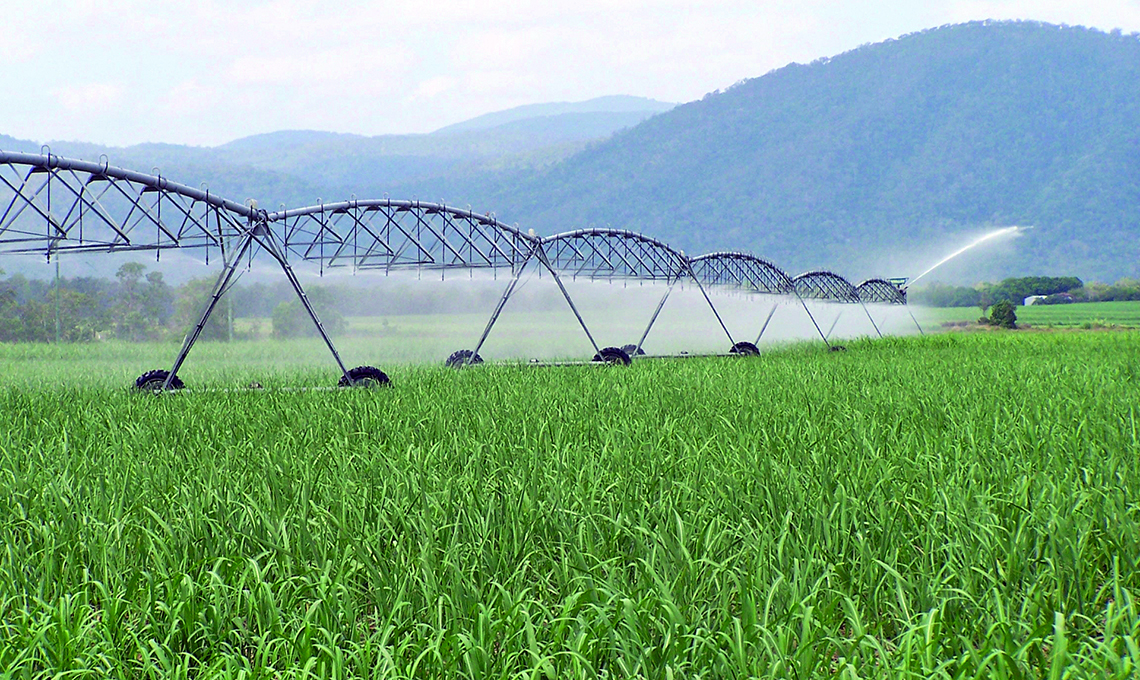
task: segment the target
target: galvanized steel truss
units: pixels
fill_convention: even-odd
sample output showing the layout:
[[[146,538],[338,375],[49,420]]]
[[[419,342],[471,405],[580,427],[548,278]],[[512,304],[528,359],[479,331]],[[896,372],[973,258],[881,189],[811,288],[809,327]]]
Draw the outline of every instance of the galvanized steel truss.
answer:
[[[0,153],[0,252],[45,254],[49,258],[56,253],[89,251],[104,252],[200,248],[209,253],[211,248],[221,250],[228,241],[245,233],[250,220],[256,219],[256,210],[210,194],[209,189],[196,189],[156,176],[113,167],[108,164],[74,160],[52,155]]]
[[[435,203],[383,199],[351,201],[269,213],[265,219],[282,237],[286,250],[308,261],[319,261],[323,266],[391,270],[405,268],[446,269],[513,269],[526,260],[539,239],[497,221],[494,217]]]
[[[898,304],[905,305],[907,300],[905,291],[884,279],[869,279],[856,286],[857,294],[860,300],[866,303]]]
[[[865,302],[905,304],[905,293],[887,281],[873,278],[856,287],[838,274],[818,270],[792,278],[770,262],[744,252],[717,252],[690,258],[655,238],[620,229],[580,229],[543,238],[498,221],[494,216],[436,203],[385,199],[355,200],[268,212],[219,197],[204,187],[194,188],[164,178],[112,166],[104,159],[97,163],[48,154],[0,153],[0,252],[41,254],[49,258],[64,253],[157,251],[188,248],[202,253],[208,263],[213,252],[221,256],[223,269],[195,328],[189,333],[166,382],[168,387],[222,295],[232,286],[239,261],[267,252],[281,267],[346,377],[348,373],[290,265],[290,257],[330,268],[389,271],[412,268],[445,271],[479,269],[508,270],[513,274],[475,349],[477,354],[528,264],[540,267],[553,277],[596,351],[599,347],[561,279],[660,281],[668,286],[635,348],[640,348],[675,286],[685,280],[696,283],[735,350],[737,346],[708,294],[707,287],[731,287],[757,293],[796,298],[819,330],[804,299],[861,304]],[[760,332],[761,337],[771,320],[774,306]]]
[[[615,229],[582,229],[542,238],[543,249],[552,267],[574,278],[582,277],[590,279],[630,279],[671,282],[688,271],[688,263],[684,255],[656,239],[632,232]]]
[[[711,285],[739,287],[752,292],[780,295],[795,294],[795,284],[787,274],[768,261],[747,253],[735,252],[715,252],[691,258],[691,265],[695,275],[701,280]]]

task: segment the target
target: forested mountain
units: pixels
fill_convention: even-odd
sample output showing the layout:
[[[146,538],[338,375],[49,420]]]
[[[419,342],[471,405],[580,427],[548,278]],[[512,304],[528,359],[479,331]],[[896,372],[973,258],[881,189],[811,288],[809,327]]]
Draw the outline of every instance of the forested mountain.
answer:
[[[94,160],[105,154],[112,164],[145,172],[158,168],[164,176],[194,186],[207,181],[212,191],[239,201],[252,197],[271,207],[283,204],[291,207],[313,204],[319,196],[328,201],[357,196],[380,196],[398,184],[440,177],[484,176],[505,170],[530,171],[552,164],[581,150],[590,142],[600,140],[675,105],[639,97],[612,96],[582,102],[529,105],[482,116],[427,134],[369,136],[315,131],[282,131],[243,138],[214,148],[150,143],[115,149],[83,142],[54,141],[49,144],[52,154]],[[41,144],[0,135],[0,149],[39,153]]]
[[[473,182],[418,182],[402,191],[461,198],[546,234],[575,227],[610,225],[650,233],[692,253],[725,248],[752,250],[792,270],[829,266],[854,277],[873,274],[910,274],[966,235],[997,225],[1034,225],[993,267],[972,279],[1029,273],[1073,274],[1104,281],[1135,274],[1140,258],[1140,41],[1136,36],[1026,22],[980,22],[932,29],[804,65],[793,64],[654,117],[541,172],[488,176]]]

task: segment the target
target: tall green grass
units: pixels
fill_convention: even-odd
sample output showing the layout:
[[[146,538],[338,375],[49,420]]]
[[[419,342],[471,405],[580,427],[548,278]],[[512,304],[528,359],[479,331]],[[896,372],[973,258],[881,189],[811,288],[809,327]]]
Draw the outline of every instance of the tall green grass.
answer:
[[[752,359],[646,361],[627,368],[400,367],[393,389],[324,391],[216,391],[154,396],[69,380],[0,388],[0,668],[6,677],[696,677],[1131,678],[1140,664],[1140,505],[1138,412],[1140,336],[1129,332],[1052,335],[975,334],[848,343],[845,354],[798,346]]]

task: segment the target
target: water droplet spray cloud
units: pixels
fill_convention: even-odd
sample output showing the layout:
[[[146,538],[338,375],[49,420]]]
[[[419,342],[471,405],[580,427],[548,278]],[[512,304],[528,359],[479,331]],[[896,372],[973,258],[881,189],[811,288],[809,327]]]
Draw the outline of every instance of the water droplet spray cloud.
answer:
[[[1032,227],[1012,226],[998,229],[983,235],[965,246],[949,254],[921,273],[910,280],[908,286],[913,284],[920,279],[947,262],[984,243],[1003,236],[1016,234],[1021,231],[1031,229]]]

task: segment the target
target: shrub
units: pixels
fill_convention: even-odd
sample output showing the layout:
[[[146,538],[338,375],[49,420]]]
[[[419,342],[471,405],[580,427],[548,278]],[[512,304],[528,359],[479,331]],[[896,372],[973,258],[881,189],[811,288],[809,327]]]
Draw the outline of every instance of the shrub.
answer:
[[[1008,300],[1000,300],[992,305],[989,321],[991,325],[1011,329],[1016,328],[1016,316],[1014,303]]]

